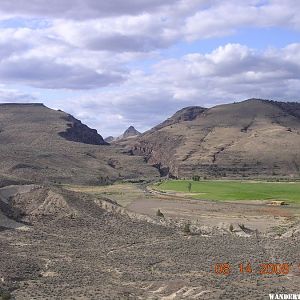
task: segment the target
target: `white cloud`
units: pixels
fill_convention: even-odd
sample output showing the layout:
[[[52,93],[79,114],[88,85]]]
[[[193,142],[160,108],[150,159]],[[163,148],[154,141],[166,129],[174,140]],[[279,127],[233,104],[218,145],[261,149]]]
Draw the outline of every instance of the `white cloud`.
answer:
[[[212,5],[203,10],[196,11],[194,15],[190,16],[186,19],[185,26],[183,31],[185,36],[188,40],[217,37],[231,34],[243,27],[274,27],[274,26],[291,28],[300,30],[300,20],[297,12],[300,10],[300,2],[296,0],[288,0],[284,1],[278,0],[267,1],[251,0],[246,0],[242,1],[236,0],[232,0],[228,1],[212,1]]]
[[[155,0],[139,0],[123,1],[117,0],[108,2],[91,0],[85,1],[64,0],[48,2],[33,0],[22,6],[20,0],[1,0],[0,11],[6,14],[28,16],[29,19],[38,16],[48,18],[46,27],[0,29],[0,79],[6,82],[16,82],[42,88],[91,89],[122,83],[127,77],[128,69],[127,63],[133,62],[142,57],[158,57],[159,51],[185,39],[198,39],[227,34],[242,26],[284,26],[298,28],[299,22],[295,7],[300,7],[299,1],[292,0],[282,1],[275,0],[263,3],[257,0],[236,1],[202,0],[171,0],[162,2]],[[184,72],[188,72],[191,78],[194,72],[197,78],[199,73],[227,72],[227,63],[234,70],[239,67],[238,59],[250,67],[252,60],[250,50],[239,46],[236,50],[232,45],[222,49],[217,49],[210,54],[211,58],[202,59],[200,54],[193,54],[184,58],[189,70],[184,66]],[[177,70],[173,65],[174,71],[181,73],[181,66],[177,65]],[[230,61],[225,62],[225,58],[235,60],[235,65]],[[163,61],[160,66],[164,72],[163,64],[169,65]],[[188,59],[194,59],[193,63],[189,63]],[[218,66],[218,61],[223,62]],[[249,72],[248,77],[253,77]],[[231,55],[233,50],[235,56]]]
[[[300,8],[300,2],[296,0],[288,0],[284,1],[274,0],[270,1],[250,0],[241,1],[237,0],[222,1],[218,0],[170,0],[166,1],[150,0],[111,1],[81,0],[62,0],[58,1],[34,0],[22,5],[20,0],[1,0],[0,5],[0,13],[10,13],[16,16],[25,16],[29,18],[44,17],[48,18],[46,29],[42,30],[38,28],[37,35],[51,36],[59,43],[68,44],[72,47],[97,51],[126,52],[147,52],[168,47],[180,41],[187,40],[194,40],[228,35],[243,27],[285,27],[300,30],[300,19],[297,13]]]
[[[138,16],[130,16],[115,18],[109,18],[98,20],[91,20],[82,22],[66,21],[54,21],[53,31],[57,37],[75,47],[97,51],[126,52],[148,52],[156,49],[160,49],[169,46],[175,42],[175,35],[165,30],[164,25],[160,17],[147,14],[143,14]]]
[[[38,100],[34,95],[30,94],[23,93],[17,90],[18,89],[9,88],[3,85],[0,85],[0,103],[21,103],[38,102]]]
[[[0,5],[0,11],[9,15],[36,16],[55,18],[89,19],[100,17],[122,15],[132,15],[142,13],[145,11],[153,11],[161,8],[164,6],[171,4],[176,4],[177,0],[126,0],[128,1],[120,0],[103,1],[95,0],[51,0],[51,2],[44,0],[33,0],[27,1],[25,5],[23,0],[1,0]]]

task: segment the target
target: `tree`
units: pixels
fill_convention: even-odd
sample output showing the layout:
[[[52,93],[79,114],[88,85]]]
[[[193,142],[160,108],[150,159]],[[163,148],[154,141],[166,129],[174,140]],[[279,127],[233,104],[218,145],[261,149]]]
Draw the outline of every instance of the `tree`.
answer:
[[[200,181],[200,176],[199,175],[195,175],[192,177],[193,181]]]

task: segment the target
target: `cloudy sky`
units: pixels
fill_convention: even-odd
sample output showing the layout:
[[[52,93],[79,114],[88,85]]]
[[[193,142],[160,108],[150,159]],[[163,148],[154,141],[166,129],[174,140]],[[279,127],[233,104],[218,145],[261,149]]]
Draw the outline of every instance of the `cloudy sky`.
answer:
[[[0,102],[42,102],[52,108],[65,110],[100,132],[103,136],[118,135],[131,124],[142,132],[160,122],[180,108],[191,105],[210,106],[254,97],[259,98],[289,101],[300,101],[300,0],[120,0],[0,0]]]

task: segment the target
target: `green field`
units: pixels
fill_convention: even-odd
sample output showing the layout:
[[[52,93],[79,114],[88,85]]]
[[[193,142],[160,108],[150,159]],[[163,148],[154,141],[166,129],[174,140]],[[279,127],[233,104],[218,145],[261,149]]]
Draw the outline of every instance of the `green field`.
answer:
[[[197,199],[220,200],[283,200],[289,202],[300,202],[300,182],[292,183],[284,182],[284,183],[244,181],[213,181],[209,180],[201,181],[175,180],[170,180],[155,185],[154,188],[161,191],[173,191],[187,193],[192,193],[191,197]],[[191,185],[191,189],[189,192],[189,182]]]

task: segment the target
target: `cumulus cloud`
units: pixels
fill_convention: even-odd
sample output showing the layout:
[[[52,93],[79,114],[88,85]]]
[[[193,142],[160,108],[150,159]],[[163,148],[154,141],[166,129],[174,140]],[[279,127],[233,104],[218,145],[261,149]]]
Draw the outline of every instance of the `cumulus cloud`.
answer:
[[[270,27],[275,26],[282,27],[287,27],[299,30],[300,28],[300,20],[297,12],[300,8],[300,2],[296,0],[288,0],[284,1],[278,0],[267,1],[249,0],[242,1],[234,0],[228,1],[214,1],[205,9],[196,11],[194,14],[188,17],[185,22],[184,33],[186,38],[192,40],[203,38],[209,38],[222,36],[231,34],[243,27]]]
[[[88,89],[99,88],[124,81],[126,77],[126,69],[112,64],[107,61],[107,54],[102,56],[98,54],[72,48],[66,43],[62,42],[47,29],[43,30],[36,30],[25,28],[9,28],[0,30],[0,81],[7,83],[15,83],[26,84],[33,87],[56,89]]]
[[[190,87],[195,90],[199,90],[199,94],[207,93],[208,97],[212,98],[219,95],[214,95],[214,91],[222,91],[222,98],[230,96],[239,97],[255,96],[260,89],[260,97],[275,98],[286,98],[287,92],[290,81],[299,81],[299,87],[293,91],[288,91],[293,93],[295,98],[297,98],[300,86],[300,64],[295,49],[299,49],[300,44],[294,44],[281,49],[270,51],[267,50],[262,52],[255,50],[239,44],[227,44],[207,54],[192,54],[186,55],[178,60],[167,60],[157,64],[155,68],[156,72],[163,76],[165,83],[167,82],[176,90],[182,90],[182,94]],[[274,87],[273,91],[268,88],[270,85]]]
[[[82,22],[66,21],[55,21],[52,29],[58,38],[67,42],[71,45],[85,49],[100,51],[125,52],[149,52],[154,50],[168,47],[175,42],[177,35],[171,32],[168,32],[164,26],[165,21],[158,16],[154,16],[149,14],[143,14],[138,16],[130,16],[115,18],[104,19],[100,21],[98,20],[91,20]]]
[[[75,0],[65,0],[46,2],[42,0],[34,0],[22,5],[21,0],[2,0],[0,4],[0,12],[7,14],[27,16],[29,19],[38,16],[48,18],[45,27],[30,28],[18,27],[14,28],[0,29],[0,55],[1,63],[0,78],[6,82],[17,82],[30,85],[35,87],[77,89],[92,89],[123,82],[127,77],[128,69],[127,65],[143,55],[159,55],[159,51],[167,48],[183,40],[208,38],[217,35],[222,35],[230,33],[240,26],[276,26],[280,25],[296,28],[299,24],[295,7],[299,7],[299,1],[292,0],[263,2],[256,0],[239,1],[235,0],[226,1],[210,0],[171,0],[167,1],[147,0],[116,1]],[[240,58],[235,56],[236,66],[229,65],[233,68],[238,68],[237,59],[243,59],[243,65],[252,65],[251,56],[239,49]],[[222,59],[221,54],[232,58],[232,54],[222,51],[213,53],[214,60]],[[218,68],[220,72],[228,72],[224,60],[221,66],[209,64],[211,68]],[[208,64],[210,60],[202,60],[200,64]],[[246,55],[248,62],[244,60],[242,55]],[[233,51],[230,47],[225,51]],[[197,64],[198,68],[204,67]]]
[[[48,0],[35,0],[27,1],[25,6],[23,0],[1,0],[0,5],[0,11],[13,15],[30,15],[54,18],[63,18],[86,19],[106,16],[125,15],[123,14],[130,15],[142,13],[146,11],[152,11],[160,8],[171,3],[175,5],[178,0],[129,0],[125,1],[121,0],[106,1],[92,0],[51,0],[51,4]]]
[[[79,66],[70,66],[65,64],[61,64],[51,61],[34,58],[28,59],[7,60],[1,63],[0,64],[0,80],[8,82],[15,82],[25,83],[34,87],[52,89],[56,88],[57,89],[63,88],[70,89],[87,89],[103,87],[113,83],[119,82],[123,80],[122,76],[117,74],[103,73]]]
[[[34,95],[23,93],[19,91],[16,89],[8,88],[2,85],[0,85],[0,103],[23,103],[38,102],[38,100]]]
[[[43,32],[39,29],[39,33],[54,35],[61,42],[66,42],[73,46],[98,51],[127,52],[147,52],[168,47],[180,41],[202,39],[228,35],[243,27],[272,27],[276,26],[300,29],[300,22],[297,12],[300,8],[300,2],[296,0],[288,0],[284,1],[274,0],[270,1],[252,0],[239,1],[235,0],[224,1],[216,0],[169,0],[165,1],[151,0],[109,1],[83,0],[55,0],[49,3],[44,0],[34,0],[22,5],[21,0],[1,0],[0,5],[0,12],[14,16],[24,16],[28,18],[43,17],[48,18],[48,29]]]

